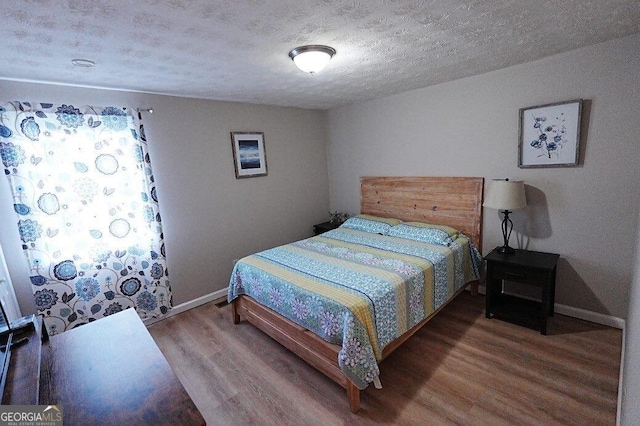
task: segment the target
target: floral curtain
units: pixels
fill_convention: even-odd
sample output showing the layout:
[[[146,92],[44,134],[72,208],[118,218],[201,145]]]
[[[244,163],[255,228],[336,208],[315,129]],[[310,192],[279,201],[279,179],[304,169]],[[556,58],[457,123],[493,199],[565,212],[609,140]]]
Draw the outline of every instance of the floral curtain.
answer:
[[[156,317],[167,313],[172,304],[156,190],[140,115],[127,108],[62,105],[25,102],[0,103],[0,153],[5,173],[11,186],[19,233],[31,273],[30,278],[37,308],[44,316],[49,332],[53,334],[105,317],[130,307],[134,307],[142,318]]]

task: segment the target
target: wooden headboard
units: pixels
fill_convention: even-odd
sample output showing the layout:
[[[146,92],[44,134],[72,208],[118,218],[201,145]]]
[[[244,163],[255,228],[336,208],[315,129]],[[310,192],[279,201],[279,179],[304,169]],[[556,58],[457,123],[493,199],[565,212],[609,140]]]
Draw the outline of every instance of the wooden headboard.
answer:
[[[384,217],[391,217],[400,219],[404,221],[417,221],[451,226],[461,231],[471,239],[478,249],[482,253],[482,210],[484,178],[478,177],[361,177],[361,213]]]

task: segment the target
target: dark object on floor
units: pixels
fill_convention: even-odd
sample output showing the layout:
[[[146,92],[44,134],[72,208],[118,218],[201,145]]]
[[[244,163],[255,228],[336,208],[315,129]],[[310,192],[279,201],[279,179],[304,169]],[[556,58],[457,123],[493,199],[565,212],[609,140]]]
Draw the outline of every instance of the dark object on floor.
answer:
[[[220,301],[214,304],[219,308],[222,308],[228,305],[229,303],[226,299],[221,301]]]

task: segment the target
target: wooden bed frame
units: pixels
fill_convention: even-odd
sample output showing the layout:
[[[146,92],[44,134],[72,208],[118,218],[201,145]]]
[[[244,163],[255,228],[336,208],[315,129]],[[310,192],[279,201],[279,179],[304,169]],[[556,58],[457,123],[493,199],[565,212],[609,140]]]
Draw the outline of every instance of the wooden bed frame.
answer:
[[[481,251],[482,235],[482,224],[483,178],[449,177],[361,177],[361,213],[401,219],[405,221],[418,221],[451,226],[461,231],[470,238],[477,248]],[[360,407],[360,390],[343,374],[338,365],[338,354],[341,347],[327,342],[305,328],[298,325],[268,308],[261,305],[248,296],[242,294],[232,302],[233,323],[237,325],[242,317],[270,336],[341,386],[346,389],[349,405],[352,412],[357,412]],[[461,292],[463,288],[446,303],[433,313],[383,349],[382,360],[416,332]],[[472,294],[477,294],[478,281],[469,284]]]

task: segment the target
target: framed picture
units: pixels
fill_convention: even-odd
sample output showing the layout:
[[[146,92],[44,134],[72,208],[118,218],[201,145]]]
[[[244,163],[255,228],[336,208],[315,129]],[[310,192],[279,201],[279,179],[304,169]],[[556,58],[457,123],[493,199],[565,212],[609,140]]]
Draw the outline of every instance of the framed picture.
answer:
[[[263,176],[267,175],[266,151],[263,132],[231,132],[231,136],[236,178],[245,178]]]
[[[520,109],[519,156],[518,167],[523,168],[560,167],[577,166],[579,157],[580,125],[582,108],[582,99],[574,100]]]

